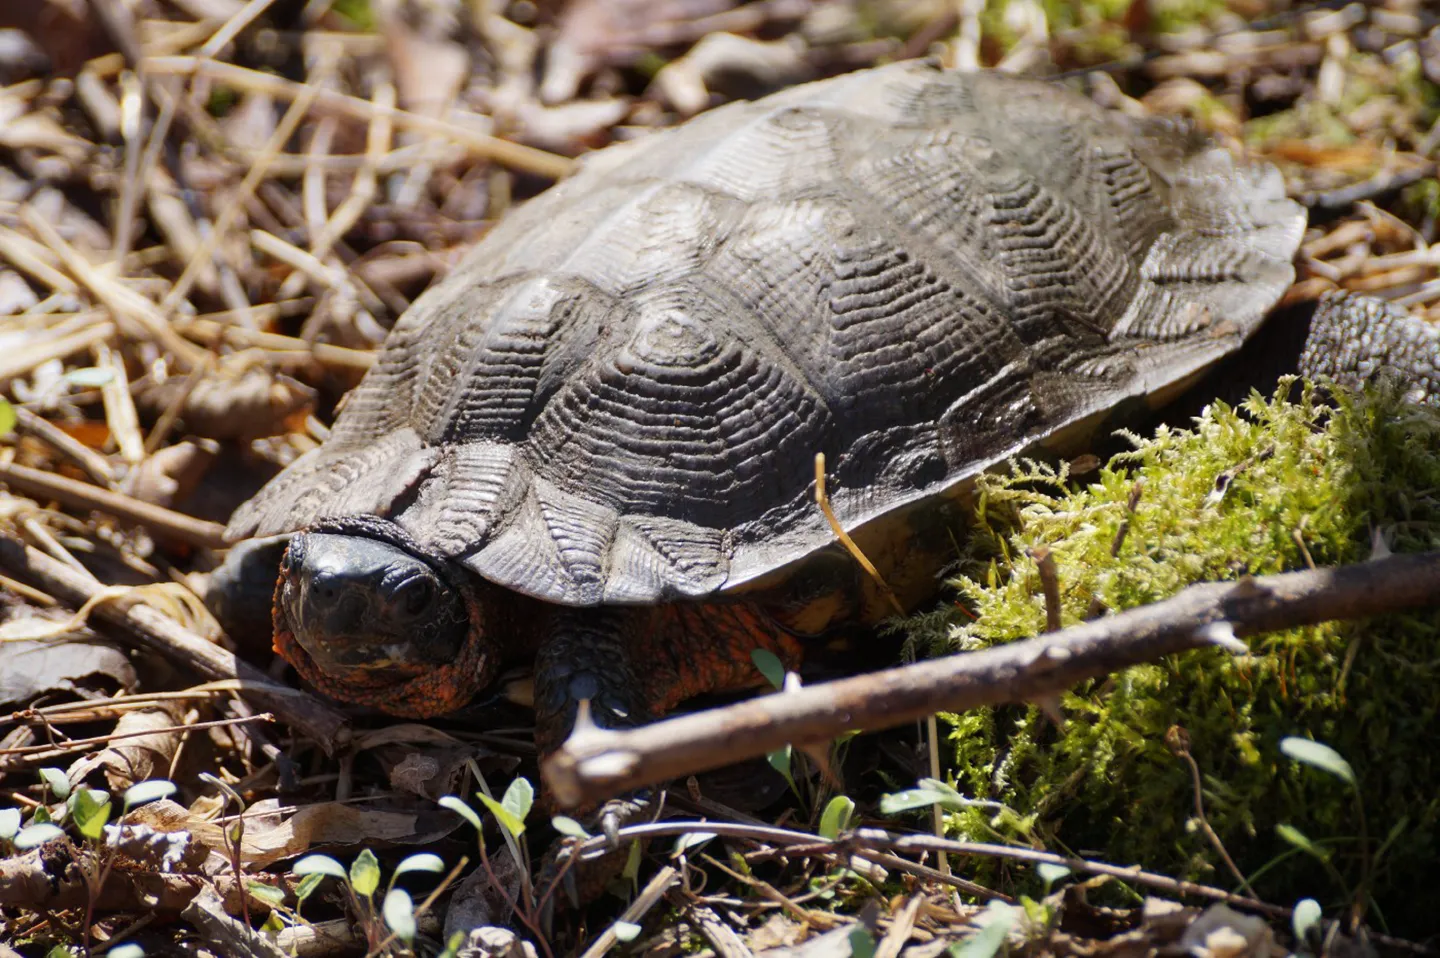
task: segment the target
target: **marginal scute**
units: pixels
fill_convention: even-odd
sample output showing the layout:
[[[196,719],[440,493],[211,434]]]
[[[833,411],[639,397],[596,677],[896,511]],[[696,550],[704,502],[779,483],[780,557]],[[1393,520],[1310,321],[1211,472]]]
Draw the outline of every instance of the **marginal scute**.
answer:
[[[401,428],[375,437],[369,445],[324,444],[299,458],[263,490],[263,494],[242,505],[233,516],[226,533],[236,539],[298,530],[321,519],[358,514],[387,515],[394,500],[416,484],[439,455],[439,449],[425,447],[413,430]],[[384,476],[384,482],[374,482],[374,476]]]
[[[644,603],[732,591],[776,575],[828,546],[834,537],[814,502],[814,454],[826,454],[835,513],[852,530],[958,488],[983,469],[1187,377],[1242,344],[1288,285],[1305,217],[1271,167],[1240,161],[1183,126],[1110,113],[1055,84],[985,73],[961,74],[910,61],[790,89],[763,100],[720,107],[683,126],[591,155],[575,175],[511,213],[399,321],[376,365],[349,399],[326,445],[300,459],[235,516],[230,535],[284,533],[348,511],[392,517],[423,546],[504,587],[563,604]]]
[[[719,590],[726,582],[727,568],[725,535],[717,530],[659,517],[629,516],[621,522],[611,555],[610,573],[605,585],[603,599],[606,604],[624,604],[703,596]]]

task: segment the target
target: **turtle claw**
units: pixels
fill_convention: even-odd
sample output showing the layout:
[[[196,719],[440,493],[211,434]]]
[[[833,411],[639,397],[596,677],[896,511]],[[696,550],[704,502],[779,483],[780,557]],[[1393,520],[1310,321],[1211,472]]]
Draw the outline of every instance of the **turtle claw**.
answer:
[[[616,800],[612,800],[604,805],[598,814],[600,830],[606,838],[608,847],[613,850],[620,848],[619,828],[634,817],[643,808],[643,803],[638,804]]]
[[[593,815],[598,831],[606,837],[608,849],[617,850],[623,845],[619,830],[644,817],[651,809],[652,802],[647,792],[607,801]]]
[[[598,898],[610,883],[620,875],[630,854],[620,829],[646,816],[652,804],[648,797],[632,796],[607,802],[582,820],[588,833],[603,835],[606,839],[604,852],[597,857],[564,865],[564,849],[559,846],[546,855],[546,860],[540,871],[539,887],[545,888],[558,878],[561,891],[572,907],[580,907]]]

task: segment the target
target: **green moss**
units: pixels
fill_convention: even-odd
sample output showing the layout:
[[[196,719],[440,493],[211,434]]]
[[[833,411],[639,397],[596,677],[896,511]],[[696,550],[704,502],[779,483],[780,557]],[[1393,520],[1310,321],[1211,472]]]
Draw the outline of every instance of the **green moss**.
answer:
[[[1039,0],[1050,34],[1068,33],[1075,48],[1072,52],[1083,62],[1098,62],[1130,53],[1130,37],[1122,23],[1132,0]],[[1010,19],[1010,0],[989,0],[980,14],[981,33],[1002,54],[1008,52],[1021,39]]]
[[[949,718],[959,788],[977,798],[1003,802],[1013,812],[998,816],[982,809],[951,816],[951,831],[969,838],[1032,840],[1226,886],[1235,884],[1195,822],[1191,772],[1164,744],[1167,729],[1184,727],[1203,776],[1206,816],[1247,875],[1288,854],[1255,881],[1258,893],[1284,903],[1308,894],[1337,907],[1359,881],[1358,821],[1350,795],[1335,780],[1283,758],[1276,744],[1287,735],[1309,736],[1332,745],[1357,768],[1372,834],[1404,829],[1375,868],[1376,898],[1393,928],[1429,932],[1440,897],[1429,873],[1440,856],[1440,762],[1432,727],[1440,702],[1440,620],[1432,613],[1296,629],[1250,639],[1252,654],[1238,658],[1218,649],[1178,656],[1078,687],[1063,697],[1064,726],[1058,729],[1034,707],[984,710]],[[976,618],[932,616],[911,623],[918,640],[969,650],[1037,634],[1045,624],[1044,602],[1031,550],[1045,545],[1058,563],[1065,625],[1084,620],[1098,604],[1117,611],[1166,598],[1190,583],[1363,560],[1370,553],[1373,529],[1388,530],[1396,552],[1440,548],[1440,415],[1384,395],[1345,401],[1332,412],[1305,390],[1295,401],[1254,397],[1239,410],[1216,404],[1189,430],[1162,430],[1112,462],[1089,485],[1073,490],[1062,472],[1032,464],[982,481],[978,518],[958,587]],[[1279,824],[1291,824],[1333,852],[1338,882],[1275,836]],[[1117,531],[1128,520],[1128,535],[1112,557]],[[1141,493],[1133,515],[1126,504],[1137,482]]]
[[[1228,10],[1227,4],[1222,0],[1159,0],[1151,6],[1158,33],[1179,32],[1198,26],[1208,26],[1214,19]]]
[[[1278,142],[1288,140],[1308,140],[1312,146],[1347,146],[1356,142],[1356,137],[1340,116],[1326,104],[1313,101],[1303,101],[1291,109],[1248,121],[1244,127],[1243,138],[1251,148],[1263,148]]]
[[[1419,59],[1415,58],[1400,64],[1396,72],[1396,93],[1410,110],[1415,111],[1417,127],[1427,131],[1440,117],[1440,84],[1433,83],[1426,77]]]
[[[233,87],[217,84],[211,90],[206,106],[207,112],[211,115],[218,118],[226,116],[238,100],[238,93]]]
[[[1428,178],[1411,185],[1401,192],[1401,204],[1413,215],[1413,221],[1440,220],[1440,179]]]
[[[1118,22],[1126,13],[1130,5],[1130,0],[1041,0],[1040,5],[1051,33]],[[1009,0],[988,0],[980,15],[982,30],[986,37],[996,40],[1006,50],[1019,39],[1007,21]]]
[[[356,29],[361,32],[374,32],[377,28],[377,20],[369,0],[334,0],[330,9],[336,14],[350,23]]]

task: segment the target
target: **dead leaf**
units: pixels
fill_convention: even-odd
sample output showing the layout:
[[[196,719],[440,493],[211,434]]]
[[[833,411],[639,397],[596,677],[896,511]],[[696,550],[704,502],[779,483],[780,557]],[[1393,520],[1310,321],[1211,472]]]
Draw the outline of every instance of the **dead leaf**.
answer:
[[[215,889],[207,885],[182,912],[182,916],[201,932],[203,938],[220,947],[219,952],[223,954],[246,955],[255,958],[287,958],[286,953],[271,941],[240,920],[233,918],[226,913],[226,902]]]
[[[367,846],[375,848],[390,844],[406,845],[427,844],[444,838],[461,825],[460,821],[437,807],[433,812],[399,812],[371,810],[337,802],[319,803],[300,807],[289,817],[278,816],[279,800],[266,800],[253,805],[246,813],[240,855],[242,863],[260,867],[308,852],[320,846]],[[198,823],[194,826],[196,837],[213,849],[224,849],[222,825],[218,823]]]
[[[0,704],[24,704],[47,692],[102,688],[124,692],[132,691],[137,683],[136,673],[123,651],[102,639],[87,632],[65,638],[42,641],[21,640],[0,642]]]
[[[181,415],[186,430],[195,435],[217,440],[249,440],[286,433],[289,417],[311,408],[316,394],[314,389],[288,376],[257,366],[235,370],[222,363],[221,368],[198,382],[185,394],[188,384],[184,379],[173,379],[147,389],[137,398],[141,408],[151,415],[159,416],[176,400],[183,402]]]
[[[743,93],[762,92],[798,82],[806,78],[809,68],[804,58],[804,41],[795,34],[770,43],[727,33],[717,33],[706,36],[687,53],[663,67],[655,76],[654,87],[682,115],[696,114],[708,104],[710,94],[718,82],[723,81],[749,88]]]
[[[1180,939],[1179,946],[1182,951],[1197,958],[1280,958],[1287,953],[1276,941],[1273,932],[1265,920],[1257,916],[1240,913],[1221,902],[1211,906],[1192,922]]]
[[[17,2],[0,3],[0,28],[17,28],[26,33],[49,58],[53,71],[67,73],[75,71],[86,61],[107,52],[112,46],[96,19],[88,15],[85,0],[21,0]]]
[[[434,801],[447,794],[453,794],[459,786],[468,763],[474,760],[485,760],[487,765],[507,765],[511,767],[501,770],[502,775],[512,773],[519,761],[507,756],[499,756],[482,746],[465,746],[446,748],[420,748],[396,746],[388,746],[375,750],[375,755],[387,773],[392,788]]]
[[[220,453],[219,445],[213,440],[199,439],[167,446],[147,456],[126,479],[125,490],[135,498],[170,508],[187,498],[196,488]]]
[[[161,731],[182,724],[178,707],[173,712],[163,706],[156,707],[126,712],[115,725],[114,734],[118,736],[144,732],[155,733],[119,739],[97,753],[84,757],[73,763],[67,773],[73,782],[81,782],[97,770],[103,770],[109,789],[117,793],[138,782],[153,778],[168,778],[170,766],[181,741],[181,734],[174,731]]]
[[[229,867],[228,862],[217,852],[195,839],[190,826],[194,820],[186,809],[169,799],[162,799],[134,808],[126,814],[123,822],[106,827],[106,844],[143,867],[164,872],[193,872],[200,869],[213,855],[216,868]]]
[[[441,117],[456,100],[470,74],[469,56],[462,46],[447,38],[423,36],[410,28],[403,18],[396,16],[384,17],[386,49],[394,71],[397,94],[402,108],[427,116]]]

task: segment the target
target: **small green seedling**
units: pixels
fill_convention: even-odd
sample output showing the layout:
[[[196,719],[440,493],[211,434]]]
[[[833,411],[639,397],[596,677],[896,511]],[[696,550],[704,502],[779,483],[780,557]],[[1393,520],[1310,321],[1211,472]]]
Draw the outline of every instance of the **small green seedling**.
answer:
[[[12,844],[17,851],[27,851],[62,836],[65,832],[59,826],[47,822],[27,826],[19,830],[13,839]]]
[[[833,841],[844,831],[849,827],[855,810],[855,802],[845,795],[837,795],[830,800],[822,814],[818,830],[821,837]]]
[[[991,901],[987,906],[986,911],[976,918],[981,927],[978,933],[949,947],[949,954],[954,958],[992,958],[1002,950],[1010,932],[1016,926],[1020,911],[1013,906],[999,901]]]
[[[296,889],[297,900],[301,904],[312,895],[325,878],[334,878],[345,888],[354,911],[364,928],[373,951],[379,950],[388,939],[386,933],[408,944],[413,941],[417,932],[416,908],[409,893],[395,884],[401,876],[418,872],[437,874],[445,871],[443,860],[431,853],[419,853],[402,860],[392,872],[378,908],[374,900],[381,887],[382,870],[376,856],[368,847],[358,854],[348,870],[335,858],[321,854],[312,854],[298,860],[290,870],[302,879]],[[298,905],[294,917],[299,920]]]
[[[947,811],[960,811],[974,804],[971,800],[967,799],[954,788],[946,783],[932,778],[922,778],[915,788],[883,796],[880,803],[881,814],[890,815],[922,808],[927,808],[937,805]]]
[[[1070,867],[1050,862],[1037,863],[1036,870],[1044,885],[1044,893],[1047,897],[1056,883],[1067,877],[1072,873]]]

